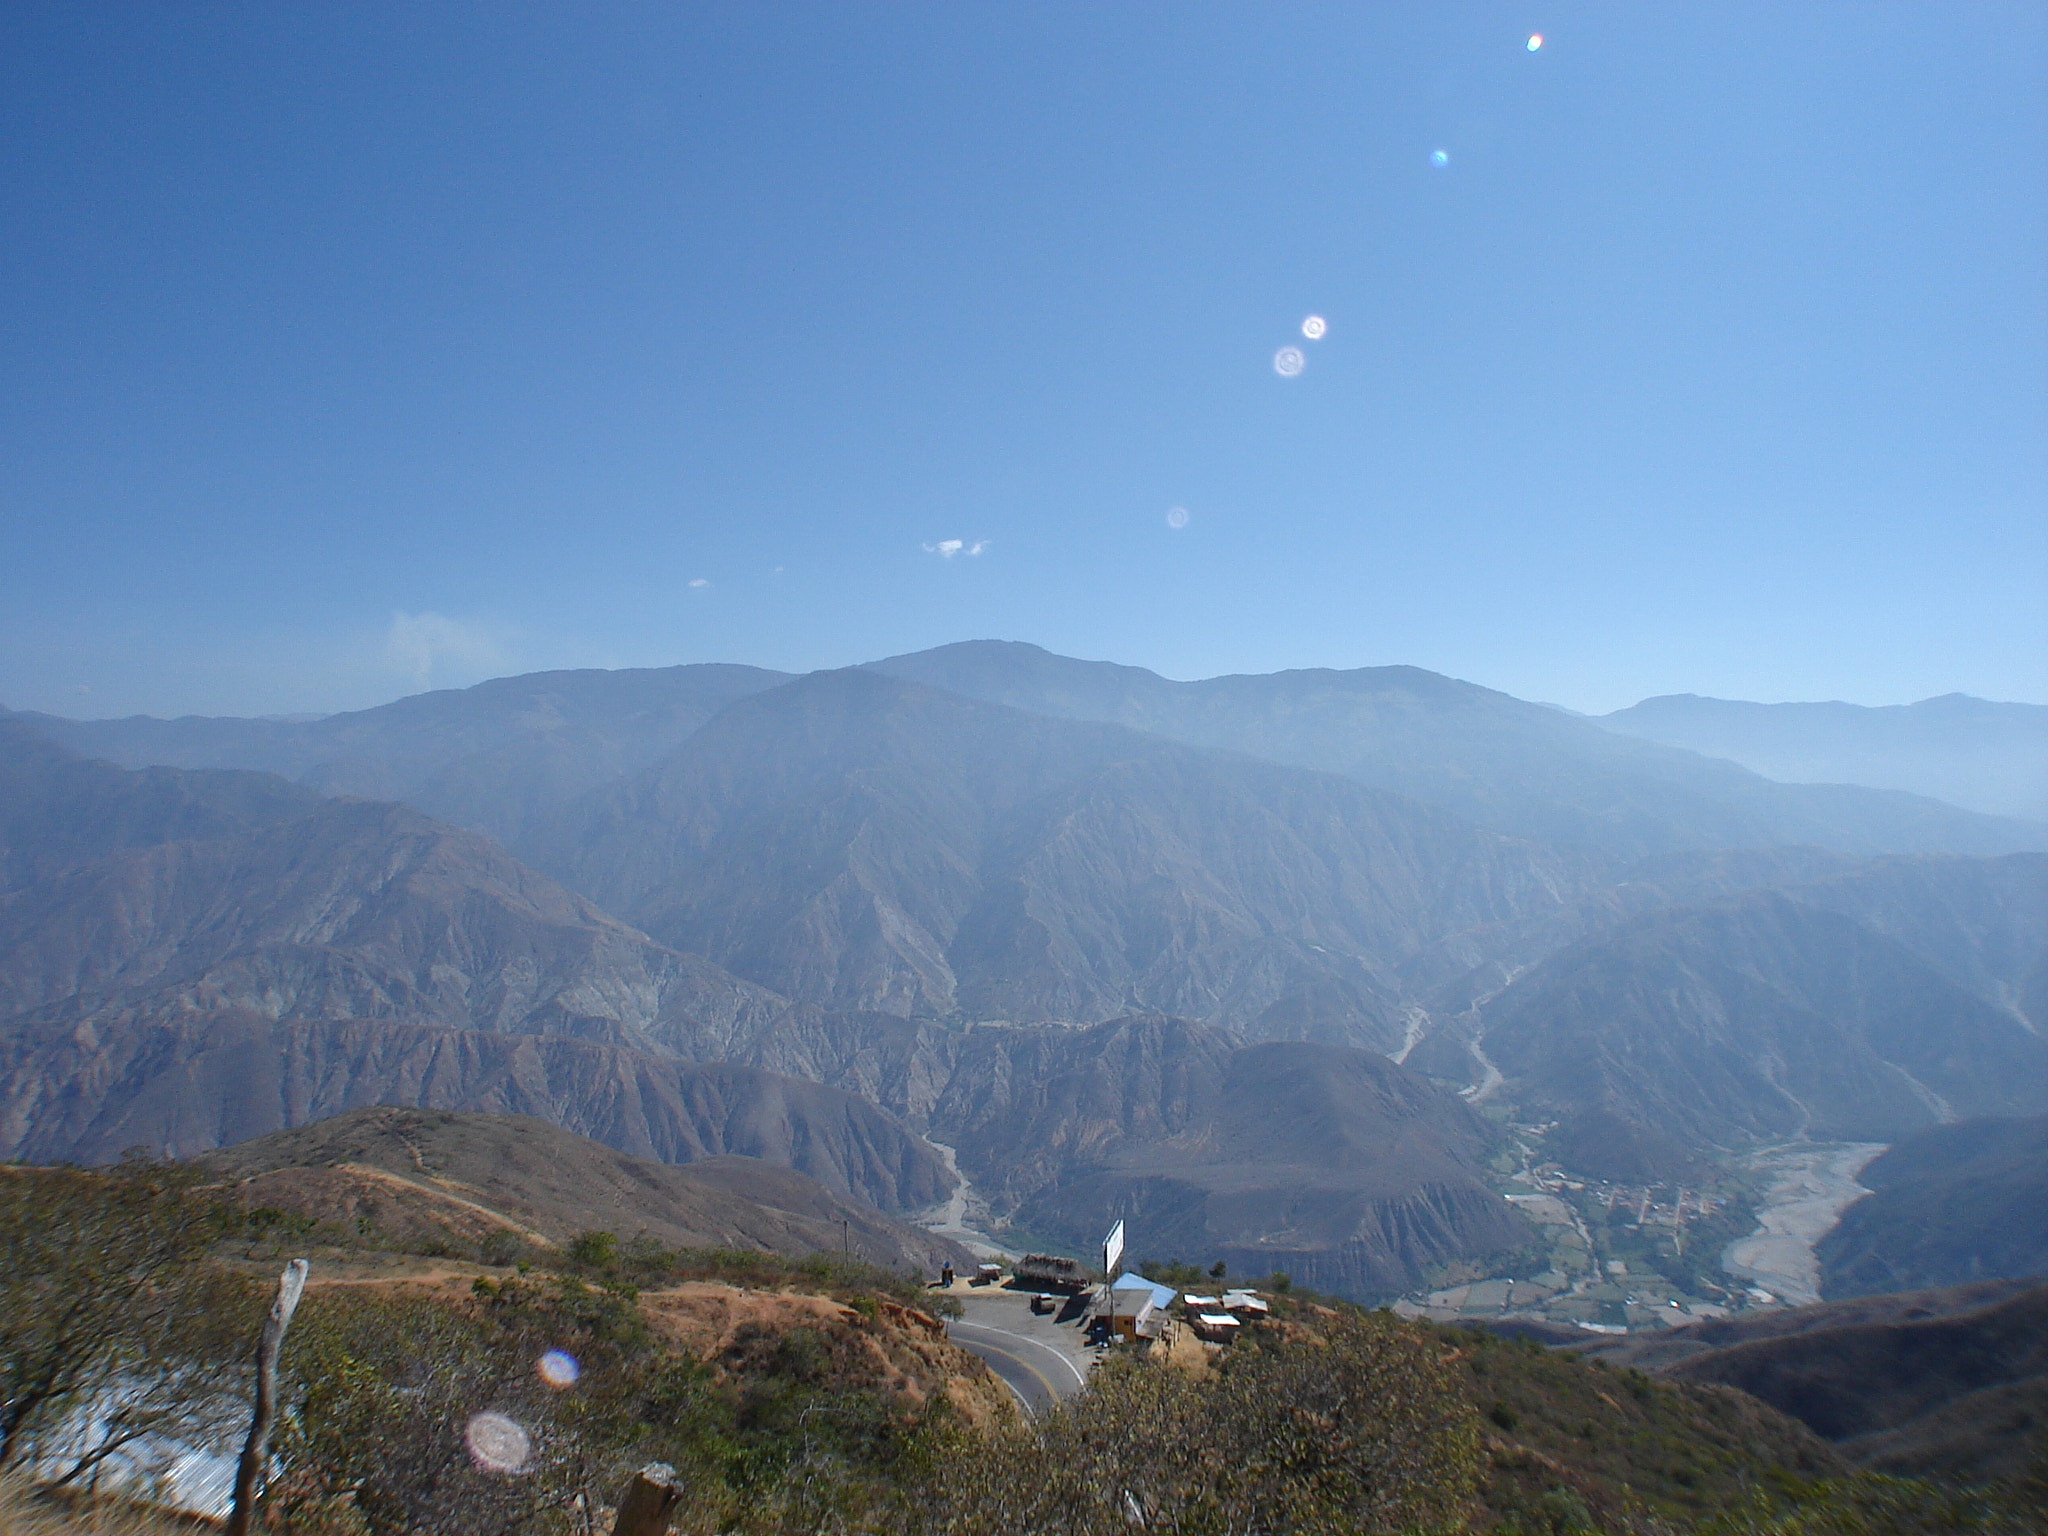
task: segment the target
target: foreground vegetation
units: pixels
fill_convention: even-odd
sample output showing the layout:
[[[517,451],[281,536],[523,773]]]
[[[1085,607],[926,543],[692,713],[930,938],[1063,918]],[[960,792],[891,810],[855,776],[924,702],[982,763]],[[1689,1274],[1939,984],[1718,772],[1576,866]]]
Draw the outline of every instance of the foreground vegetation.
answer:
[[[1846,1536],[1853,1532],[2010,1533],[2037,1530],[2048,1482],[1967,1491],[1851,1474],[1805,1431],[1737,1392],[1660,1383],[1464,1329],[1431,1327],[1336,1304],[1283,1298],[1276,1322],[1198,1371],[1137,1358],[1111,1360],[1081,1398],[1034,1424],[974,1411],[922,1378],[938,1352],[913,1283],[843,1261],[677,1251],[594,1232],[453,1286],[315,1285],[300,1308],[284,1353],[288,1401],[264,1495],[263,1528],[283,1536],[598,1532],[635,1468],[657,1459],[674,1465],[685,1492],[679,1531],[874,1533],[896,1536],[1285,1532],[1697,1533],[1701,1536]],[[266,1299],[265,1281],[244,1262],[277,1243],[276,1222],[225,1207],[177,1167],[136,1161],[113,1171],[8,1170],[0,1180],[0,1446],[0,1536],[79,1528],[81,1506],[107,1533],[174,1528],[115,1500],[164,1488],[178,1451],[230,1452],[245,1423],[249,1344]],[[816,1299],[779,1322],[737,1326],[709,1354],[680,1344],[655,1303],[687,1282]]]

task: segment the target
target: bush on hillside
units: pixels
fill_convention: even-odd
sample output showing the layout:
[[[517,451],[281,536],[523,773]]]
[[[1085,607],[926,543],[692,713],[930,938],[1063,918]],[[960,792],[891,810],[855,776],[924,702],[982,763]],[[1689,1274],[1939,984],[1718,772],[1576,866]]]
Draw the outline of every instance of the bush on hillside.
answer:
[[[1098,1369],[1086,1391],[1026,1432],[980,1439],[964,1437],[933,1460],[932,1480],[911,1513],[916,1525],[938,1536],[1007,1536],[1036,1531],[1127,1536],[1138,1526],[1175,1532],[1419,1532],[1460,1529],[1479,1466],[1476,1424],[1441,1348],[1427,1335],[1383,1314],[1329,1312],[1291,1336],[1234,1348],[1203,1376],[1145,1360],[1113,1361]]]

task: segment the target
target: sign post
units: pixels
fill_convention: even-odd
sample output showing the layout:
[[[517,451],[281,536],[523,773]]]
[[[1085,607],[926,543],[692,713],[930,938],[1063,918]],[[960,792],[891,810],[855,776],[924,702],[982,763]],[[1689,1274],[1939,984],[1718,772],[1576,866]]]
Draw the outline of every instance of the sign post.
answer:
[[[1116,1323],[1114,1290],[1117,1268],[1125,1249],[1125,1222],[1119,1219],[1104,1240],[1102,1247],[1110,1331],[1114,1332]]]

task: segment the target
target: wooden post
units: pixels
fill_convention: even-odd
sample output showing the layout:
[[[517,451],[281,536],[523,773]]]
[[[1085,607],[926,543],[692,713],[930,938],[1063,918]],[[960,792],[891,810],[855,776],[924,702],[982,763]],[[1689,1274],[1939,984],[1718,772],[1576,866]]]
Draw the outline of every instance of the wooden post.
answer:
[[[672,1511],[680,1498],[680,1491],[674,1485],[674,1470],[669,1464],[653,1463],[643,1468],[636,1476],[620,1505],[612,1527],[612,1536],[666,1536],[670,1529]]]
[[[258,1482],[262,1474],[277,1394],[277,1362],[283,1339],[302,1293],[309,1268],[307,1259],[292,1259],[280,1279],[278,1291],[258,1339],[255,1404],[250,1429],[239,1460],[225,1536],[246,1536],[250,1530]]]

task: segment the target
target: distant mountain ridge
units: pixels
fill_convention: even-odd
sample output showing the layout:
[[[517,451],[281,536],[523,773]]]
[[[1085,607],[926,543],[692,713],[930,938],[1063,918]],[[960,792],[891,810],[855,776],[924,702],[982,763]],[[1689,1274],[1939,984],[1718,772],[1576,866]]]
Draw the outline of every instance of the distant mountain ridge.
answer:
[[[0,896],[93,858],[182,838],[200,838],[240,832],[306,813],[322,801],[318,793],[260,772],[221,770],[198,773],[151,769],[133,773],[100,763],[85,763],[18,719],[0,718]]]
[[[1734,761],[1771,778],[1791,783],[1851,783],[1909,791],[1989,814],[2048,820],[2048,705],[1994,702],[1954,693],[1907,705],[1868,707],[1837,702],[1763,704],[1684,695],[1659,696],[1596,719],[1609,730]]]
[[[505,839],[515,836],[534,812],[644,766],[670,751],[727,703],[788,680],[788,674],[739,665],[705,664],[667,668],[546,672],[492,680],[469,688],[412,695],[374,708],[303,720],[191,717],[74,721],[36,714],[5,716],[62,746],[133,769],[153,765],[193,769],[238,768],[273,772],[321,792],[405,801],[435,816]]]
[[[1139,668],[1064,658],[1018,642],[971,641],[871,663],[878,670],[975,698],[1066,718],[1112,721],[1192,745],[1230,750],[1343,775],[1445,808],[1488,828],[1628,859],[1685,849],[1808,844],[1860,855],[1946,851],[1984,854],[2048,849],[2048,825],[1985,816],[1901,792],[1842,784],[1778,784],[1722,760],[1605,730],[1600,723],[1414,667],[1304,670],[1176,683]]]
[[[1445,808],[1484,827],[1628,859],[1683,849],[1805,843],[1855,854],[2048,850],[2048,824],[1981,814],[1864,782],[1777,784],[1723,760],[1625,734],[1616,727],[1413,667],[1316,669],[1176,683],[1140,668],[1061,657],[1022,642],[970,641],[870,663],[870,669],[1037,714],[1122,725],[1193,746],[1227,750],[1346,776]],[[10,717],[65,746],[127,766],[236,767],[273,771],[321,790],[403,800],[442,818],[515,842],[537,816],[603,784],[619,782],[667,755],[727,704],[790,680],[789,675],[746,666],[704,664],[671,668],[533,673],[309,721],[212,719],[71,721],[33,713]]]

